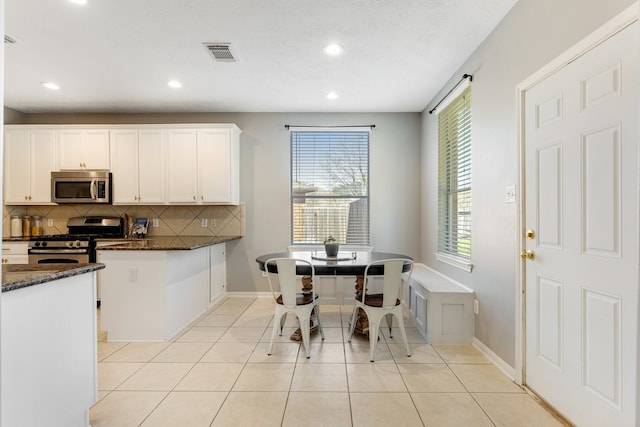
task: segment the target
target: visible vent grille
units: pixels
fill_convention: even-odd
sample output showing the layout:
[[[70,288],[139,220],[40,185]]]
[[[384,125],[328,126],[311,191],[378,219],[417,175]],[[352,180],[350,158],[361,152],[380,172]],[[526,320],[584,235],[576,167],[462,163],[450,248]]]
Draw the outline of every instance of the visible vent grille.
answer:
[[[216,61],[225,62],[236,62],[236,60],[231,52],[229,43],[204,43],[205,48],[207,49]]]
[[[4,35],[4,43],[15,44],[16,42],[16,40],[11,37],[7,35]]]

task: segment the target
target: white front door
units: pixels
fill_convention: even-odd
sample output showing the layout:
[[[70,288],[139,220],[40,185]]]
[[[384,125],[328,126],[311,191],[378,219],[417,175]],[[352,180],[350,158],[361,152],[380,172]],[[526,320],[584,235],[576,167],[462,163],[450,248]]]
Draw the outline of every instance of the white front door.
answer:
[[[578,426],[634,426],[640,423],[637,412],[638,354],[639,231],[638,226],[638,151],[639,24],[635,22],[530,88],[524,93],[525,225],[534,235],[524,240],[532,258],[525,261],[525,384]]]

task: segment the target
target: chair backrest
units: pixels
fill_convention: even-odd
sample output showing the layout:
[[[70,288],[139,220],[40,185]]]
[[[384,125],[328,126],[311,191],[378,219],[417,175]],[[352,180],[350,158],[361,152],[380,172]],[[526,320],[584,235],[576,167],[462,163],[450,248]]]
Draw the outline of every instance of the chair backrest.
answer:
[[[401,287],[403,280],[403,270],[405,265],[409,263],[407,282],[409,281],[413,268],[413,261],[407,259],[395,258],[393,259],[386,259],[372,262],[368,264],[365,270],[363,296],[363,304],[366,297],[366,288],[368,281],[369,269],[374,266],[378,266],[382,265],[384,269],[383,282],[383,308],[390,308],[395,306]]]
[[[274,299],[277,299],[276,292],[271,280],[271,278],[268,266],[275,263],[280,286],[280,292],[282,297],[283,305],[288,306],[296,306],[296,295],[298,291],[298,287],[296,269],[296,264],[299,263],[307,264],[311,270],[312,283],[314,283],[315,275],[315,270],[313,264],[307,260],[291,258],[273,258],[265,261],[265,271],[266,271],[269,284]],[[312,291],[314,295],[316,293]]]

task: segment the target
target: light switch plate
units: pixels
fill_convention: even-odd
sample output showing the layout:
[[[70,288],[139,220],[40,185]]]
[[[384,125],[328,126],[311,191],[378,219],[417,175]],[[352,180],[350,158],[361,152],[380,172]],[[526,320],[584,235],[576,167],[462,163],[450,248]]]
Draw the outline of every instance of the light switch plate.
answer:
[[[516,186],[507,186],[505,189],[505,203],[515,203],[516,201]]]

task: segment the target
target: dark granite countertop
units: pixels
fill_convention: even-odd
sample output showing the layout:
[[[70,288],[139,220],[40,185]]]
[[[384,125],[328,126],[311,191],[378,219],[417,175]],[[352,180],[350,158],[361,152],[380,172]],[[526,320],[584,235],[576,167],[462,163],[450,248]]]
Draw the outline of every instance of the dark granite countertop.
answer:
[[[104,264],[94,263],[90,264],[6,264],[2,266],[2,292],[6,292],[60,279],[87,273],[106,268]]]
[[[239,239],[242,237],[240,236],[158,236],[140,239],[122,239],[122,242],[113,245],[97,247],[97,250],[160,250],[164,251],[171,250],[191,250]],[[101,239],[110,242],[116,241],[113,239]],[[98,243],[101,240],[97,239]]]

